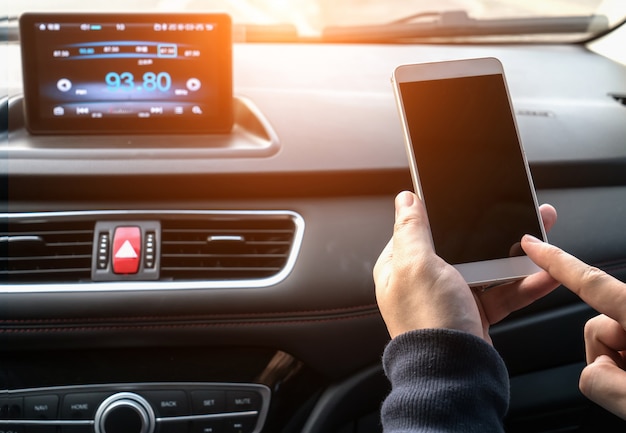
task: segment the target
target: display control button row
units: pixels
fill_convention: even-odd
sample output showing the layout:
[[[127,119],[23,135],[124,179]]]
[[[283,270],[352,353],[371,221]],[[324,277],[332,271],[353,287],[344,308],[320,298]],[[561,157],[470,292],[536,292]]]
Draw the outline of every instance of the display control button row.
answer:
[[[271,395],[271,391],[265,386],[256,384],[202,383],[161,383],[157,384],[137,383],[139,384],[86,385],[11,391],[0,396],[0,433],[73,433],[188,433],[258,433],[266,420]]]

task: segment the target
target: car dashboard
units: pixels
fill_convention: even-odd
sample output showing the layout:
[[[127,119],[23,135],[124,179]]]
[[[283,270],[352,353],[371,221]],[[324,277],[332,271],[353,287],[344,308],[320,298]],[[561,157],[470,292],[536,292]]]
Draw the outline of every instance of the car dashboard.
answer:
[[[26,128],[18,44],[1,46],[10,78],[1,106],[6,123],[0,144],[5,200],[0,237],[4,253],[0,292],[0,384],[3,419],[19,420],[16,431],[110,431],[118,420],[130,415],[140,431],[328,432],[379,432],[378,409],[389,388],[379,360],[389,337],[376,305],[371,269],[393,230],[393,197],[402,190],[412,189],[400,123],[390,82],[391,71],[400,64],[493,56],[503,63],[516,117],[540,202],[554,204],[560,216],[548,240],[626,282],[626,67],[576,44],[460,45],[403,44],[237,43],[232,46],[234,121],[231,133],[171,133],[31,134]],[[563,287],[491,328],[493,341],[506,363],[511,377],[511,404],[506,422],[508,432],[595,431],[593,425],[607,425],[607,431],[623,431],[624,424],[585,399],[578,390],[578,376],[584,364],[583,324],[596,313]],[[110,270],[116,260],[111,253],[118,228],[138,227],[143,257],[133,278],[119,277]]]

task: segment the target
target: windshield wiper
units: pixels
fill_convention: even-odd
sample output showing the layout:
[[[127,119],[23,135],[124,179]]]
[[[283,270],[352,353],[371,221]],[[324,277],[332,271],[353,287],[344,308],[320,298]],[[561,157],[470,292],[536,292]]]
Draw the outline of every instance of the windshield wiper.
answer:
[[[332,26],[324,28],[322,35],[322,39],[327,42],[391,42],[429,38],[490,36],[571,33],[599,33],[609,29],[608,17],[601,15],[513,18],[493,19],[475,19],[469,16],[466,11],[458,11],[432,12],[422,13],[388,23],[377,25],[339,26]]]

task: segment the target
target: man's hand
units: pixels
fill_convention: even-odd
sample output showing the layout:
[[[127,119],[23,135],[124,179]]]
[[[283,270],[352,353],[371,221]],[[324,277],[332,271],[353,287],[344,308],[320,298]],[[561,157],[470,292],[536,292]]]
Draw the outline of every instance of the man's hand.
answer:
[[[559,284],[544,271],[518,281],[484,292],[471,290],[457,270],[435,254],[432,244],[424,205],[414,193],[402,192],[396,198],[396,217],[393,236],[381,254],[374,268],[377,301],[391,337],[415,329],[438,328],[456,329],[473,334],[491,342],[488,332],[490,325],[504,318],[510,313],[527,305],[556,288]],[[545,227],[548,231],[556,221],[556,211],[551,206],[545,205],[540,208]]]
[[[582,372],[579,385],[582,392],[589,398],[622,418],[626,419],[626,345],[626,285],[602,271],[586,264],[556,247],[540,241],[530,236],[525,236],[522,241],[522,247],[530,258],[538,265],[544,269],[555,279],[567,287],[593,308],[603,314],[589,320],[585,327],[584,334],[586,350],[587,367]]]

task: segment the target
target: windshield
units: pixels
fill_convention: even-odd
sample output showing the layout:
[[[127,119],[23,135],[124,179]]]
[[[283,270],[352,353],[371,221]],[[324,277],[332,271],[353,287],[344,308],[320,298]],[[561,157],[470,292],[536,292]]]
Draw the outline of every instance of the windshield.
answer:
[[[289,26],[293,37],[319,38],[329,28],[362,26],[435,23],[444,29],[437,33],[437,37],[459,36],[458,29],[460,25],[468,28],[466,20],[459,23],[458,17],[488,22],[487,30],[479,26],[471,26],[477,30],[475,36],[502,36],[522,38],[530,34],[550,35],[551,41],[556,33],[563,37],[588,38],[605,31],[621,23],[626,15],[626,2],[622,0],[407,0],[400,1],[380,0],[110,0],[98,2],[87,2],[83,0],[22,0],[8,2],[8,16],[15,17],[26,11],[84,12],[134,12],[138,11],[153,12],[197,12],[218,11],[230,13],[236,25]],[[584,21],[576,26],[562,27],[563,21],[544,21],[538,29],[533,19],[563,17],[569,20],[592,17],[602,16],[601,26],[594,20]],[[414,36],[421,38],[428,35],[428,27],[417,29],[423,32]],[[449,15],[442,17],[441,12],[461,12],[465,14]],[[472,30],[466,30],[461,36],[473,36]],[[361,34],[357,32],[351,42],[358,42]],[[517,26],[514,32],[506,32],[507,27]],[[519,25],[519,18],[532,25]],[[371,27],[365,27],[364,33],[372,31]],[[456,32],[447,32],[453,26]]]

